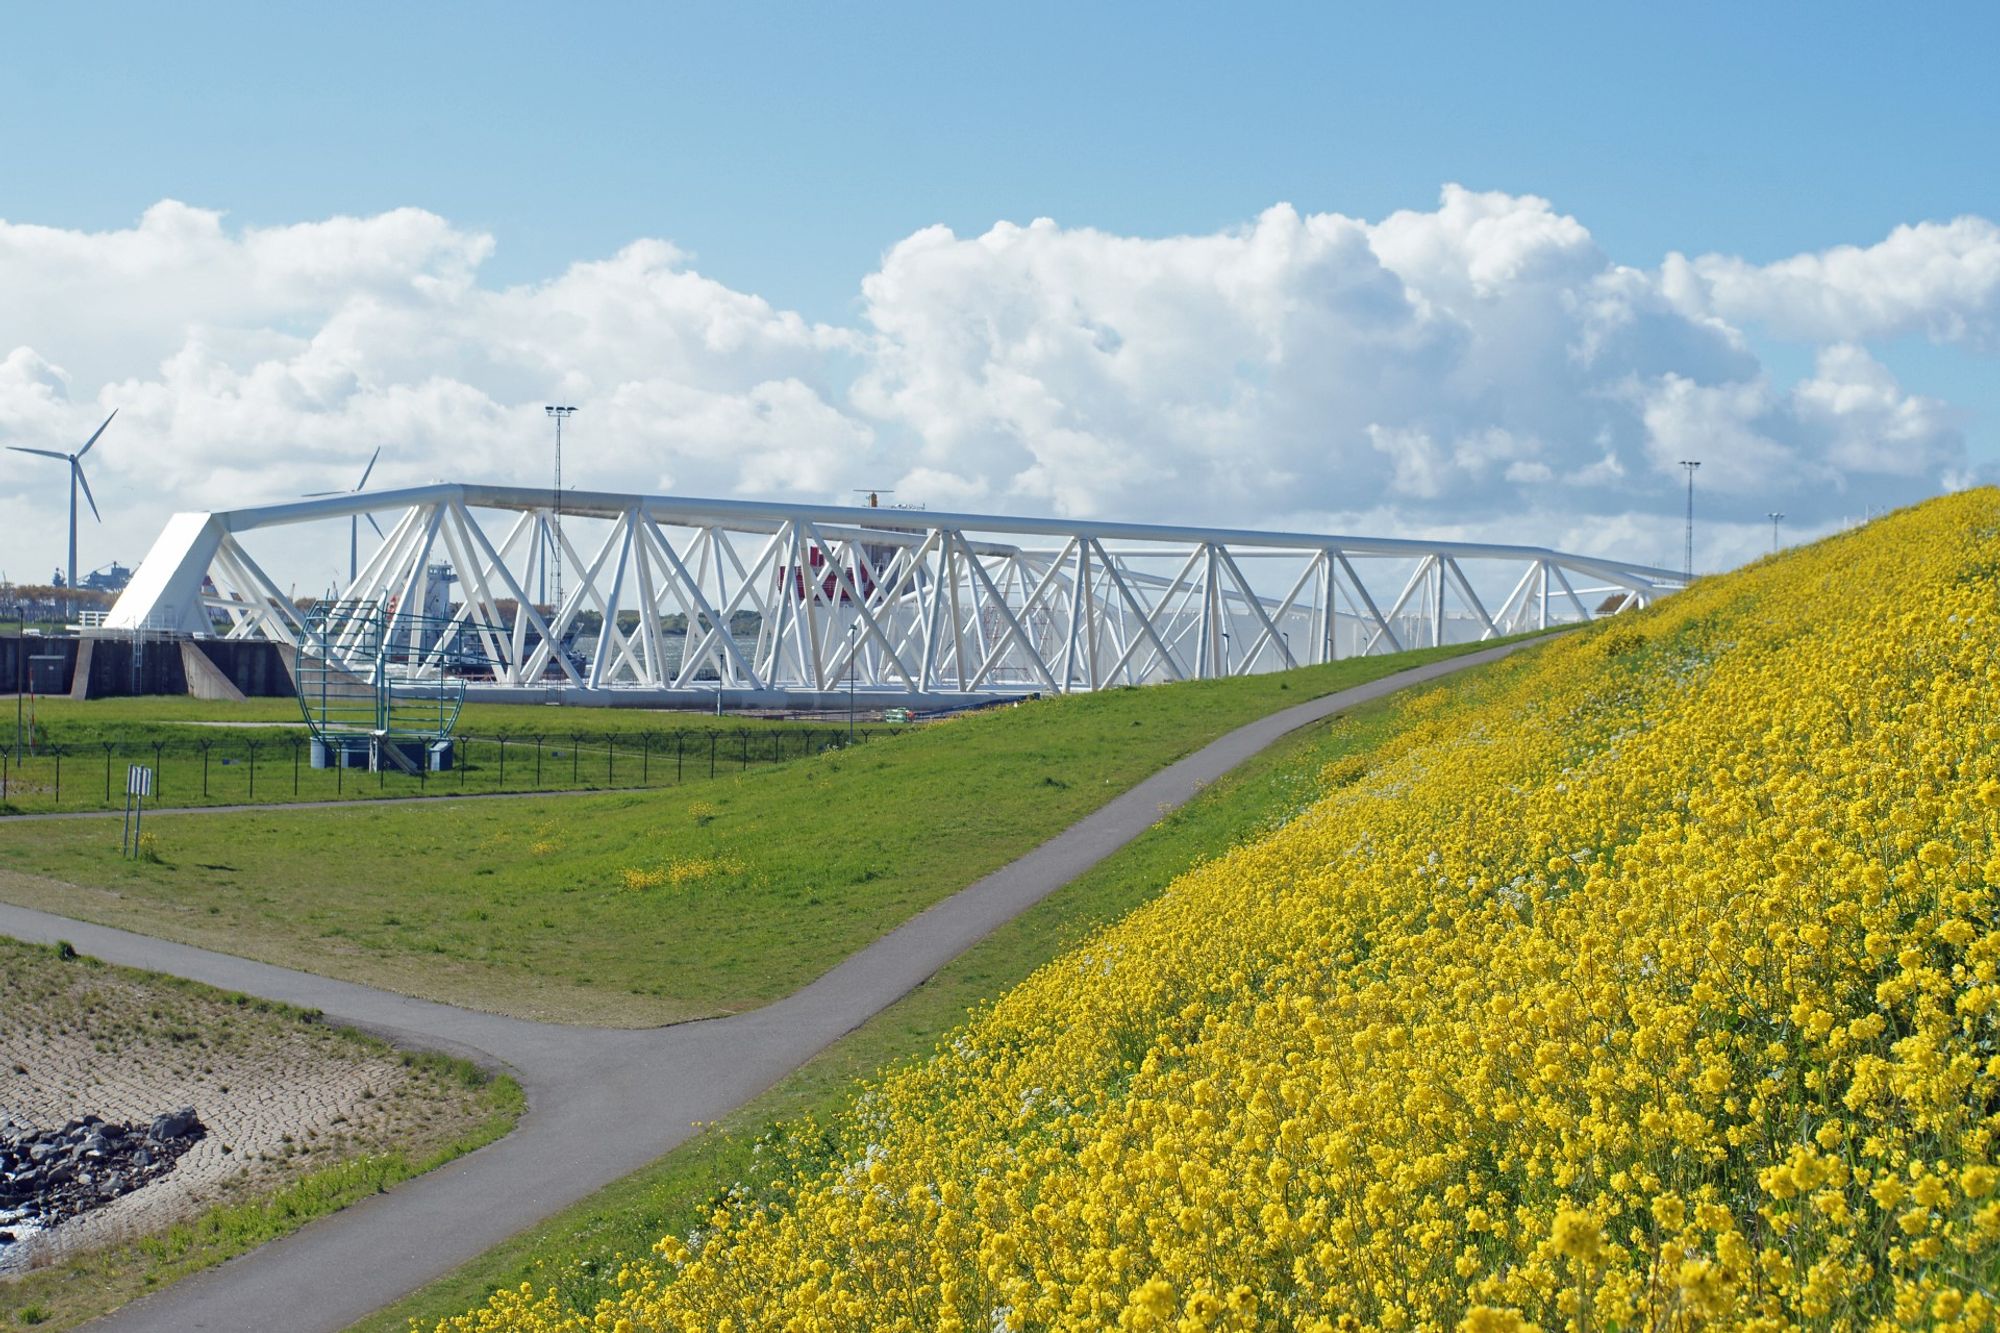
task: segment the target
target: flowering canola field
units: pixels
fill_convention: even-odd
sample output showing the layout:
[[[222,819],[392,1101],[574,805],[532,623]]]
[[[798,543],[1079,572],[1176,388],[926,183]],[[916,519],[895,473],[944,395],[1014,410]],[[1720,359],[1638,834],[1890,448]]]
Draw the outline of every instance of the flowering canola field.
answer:
[[[1157,899],[1001,998],[924,1063],[885,1078],[855,1104],[834,1166],[781,1168],[718,1204],[705,1227],[627,1265],[618,1298],[582,1313],[529,1286],[439,1326],[446,1330],[1416,1329],[1993,1327],[2000,1276],[2000,923],[2000,494],[1955,495],[1677,596],[1518,660],[1470,706],[1443,689],[1411,704],[1412,725],[1372,761],[1329,771],[1318,803],[1274,834],[1193,870]]]

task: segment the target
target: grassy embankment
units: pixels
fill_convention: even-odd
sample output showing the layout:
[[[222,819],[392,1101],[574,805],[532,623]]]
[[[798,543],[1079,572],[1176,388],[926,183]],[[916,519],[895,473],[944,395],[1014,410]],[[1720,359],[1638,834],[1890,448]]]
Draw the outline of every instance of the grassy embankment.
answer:
[[[458,1004],[553,1021],[648,1025],[753,1007],[791,991],[916,912],[1035,846],[1146,776],[1235,726],[1294,703],[1464,650],[1460,647],[1346,661],[1296,672],[1047,699],[890,735],[860,747],[718,778],[689,793],[630,792],[563,799],[149,816],[159,862],[120,860],[116,827],[96,821],[0,825],[0,898],[158,936]]]
[[[646,1254],[660,1235],[685,1233],[703,1220],[715,1199],[756,1169],[762,1146],[813,1140],[809,1126],[833,1122],[876,1072],[925,1056],[977,1007],[1155,895],[1181,872],[1280,826],[1311,803],[1329,783],[1353,780],[1377,745],[1416,718],[1430,723],[1488,697],[1522,667],[1520,657],[1420,692],[1372,704],[1288,738],[1217,782],[1121,851],[987,938],[915,990],[754,1101],[671,1153],[355,1326],[355,1333],[406,1333],[412,1318],[426,1327],[482,1303],[492,1291],[525,1282],[558,1289],[569,1308],[587,1311],[611,1291],[621,1256]]]
[[[1204,866],[999,999],[920,1066],[892,1073],[826,1131],[775,1144],[695,1237],[633,1267],[613,1302],[580,1321],[551,1294],[504,1292],[451,1328],[985,1327],[1001,1307],[1026,1326],[1539,1328],[1992,1328],[2000,1323],[2000,1172],[1994,1165],[2000,1024],[2000,723],[1994,608],[2000,605],[2000,490],[1953,494],[1694,587],[1641,614],[1549,646],[1485,705],[1406,728],[1297,820]]]
[[[421,775],[310,768],[310,736],[295,701],[278,697],[217,704],[180,695],[85,700],[35,699],[30,726],[35,752],[13,762],[14,703],[0,705],[0,814],[123,808],[126,766],[137,763],[156,769],[155,803],[176,807],[537,791],[599,790],[676,785],[819,751],[846,739],[845,720],[787,721],[643,710],[535,705],[468,704],[458,719],[454,769]],[[882,724],[864,721],[861,733],[873,736]]]
[[[12,1078],[41,1078],[47,1086],[87,1085],[113,1067],[122,1068],[121,1083],[149,1077],[167,1087],[179,1079],[211,1121],[229,1096],[231,1082],[270,1081],[263,1063],[276,1059],[289,1069],[346,1070],[380,1080],[385,1062],[391,1069],[383,1093],[370,1096],[338,1130],[286,1139],[272,1151],[252,1156],[244,1149],[242,1171],[190,1218],[40,1267],[0,1285],[0,1325],[66,1329],[492,1142],[511,1129],[524,1106],[520,1088],[510,1077],[491,1077],[468,1062],[435,1055],[399,1053],[373,1037],[322,1023],[316,1013],[0,937],[0,1050]],[[86,1041],[99,1068],[30,1069],[51,1058],[50,1039],[79,1053]]]

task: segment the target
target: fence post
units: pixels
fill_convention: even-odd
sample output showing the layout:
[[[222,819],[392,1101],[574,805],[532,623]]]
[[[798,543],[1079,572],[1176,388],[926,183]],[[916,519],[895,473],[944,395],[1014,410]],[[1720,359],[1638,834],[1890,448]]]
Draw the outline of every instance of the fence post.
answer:
[[[572,786],[580,785],[580,752],[582,735],[573,733],[570,737],[572,741]]]
[[[300,778],[300,739],[294,736],[290,742],[292,755],[293,779],[293,793],[295,797],[299,794]]]
[[[719,733],[711,731],[710,736],[711,740],[709,766],[709,775],[712,779],[715,775],[717,750]]]
[[[504,734],[498,738],[499,757],[496,789],[504,789],[505,777],[505,762],[507,738]]]
[[[542,751],[543,737],[540,733],[533,737],[535,744],[535,775],[534,784],[536,789],[540,789],[542,782]]]
[[[642,751],[642,769],[641,786],[649,785],[649,767],[650,733],[641,733]]]
[[[254,803],[255,795],[256,757],[259,746],[257,742],[245,739],[246,749],[248,753],[249,776],[248,782],[249,800]]]
[[[685,737],[683,732],[677,731],[674,735],[675,745],[676,771],[676,785],[681,784],[683,780],[684,743]]]
[[[100,742],[104,752],[105,762],[105,802],[108,806],[111,792],[111,756],[113,748],[113,742]]]
[[[466,774],[471,740],[468,736],[462,749],[454,742],[454,761],[459,773],[461,788],[462,792],[466,786]]]
[[[613,785],[615,781],[615,747],[616,737],[615,733],[606,733],[607,755],[607,785]]]
[[[742,760],[741,767],[746,771],[749,757],[749,733],[747,729],[739,733],[742,749]]]
[[[61,762],[63,755],[63,750],[58,744],[49,748],[55,760],[54,773],[54,780],[53,805],[59,806],[61,791]]]
[[[209,752],[215,742],[205,739],[198,742],[202,755],[202,796],[205,801],[209,795]]]
[[[4,802],[7,798],[8,783],[10,775],[11,751],[0,751],[0,802]]]
[[[155,757],[154,799],[157,803],[161,798],[161,793],[163,770],[161,762],[165,741],[156,741],[153,746]]]

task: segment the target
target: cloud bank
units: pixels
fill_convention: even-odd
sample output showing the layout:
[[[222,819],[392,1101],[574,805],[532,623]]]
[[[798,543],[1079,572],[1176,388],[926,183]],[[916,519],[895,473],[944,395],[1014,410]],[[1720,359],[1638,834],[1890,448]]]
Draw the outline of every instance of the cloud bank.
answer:
[[[2000,228],[1980,217],[1900,227],[1884,240],[1756,265],[1725,256],[1667,256],[1655,270],[1614,263],[1581,223],[1539,198],[1445,187],[1436,207],[1371,221],[1275,206],[1242,226],[1208,235],[1141,239],[1039,220],[966,237],[932,227],[897,242],[863,283],[853,326],[822,325],[706,278],[671,242],[646,238],[539,283],[495,288],[479,281],[495,240],[418,209],[265,228],[232,227],[221,213],[166,200],[124,230],[88,233],[0,221],[0,437],[39,448],[74,448],[113,406],[121,418],[90,461],[107,528],[85,532],[86,564],[137,558],[171,509],[232,507],[349,485],[378,444],[377,486],[452,478],[542,485],[548,473],[547,401],[579,403],[567,475],[582,487],[836,501],[869,484],[942,508],[1532,540],[1677,564],[1681,458],[1698,458],[1711,568],[1754,553],[1773,507],[1804,529],[1976,478],[1959,411],[1903,387],[1870,345],[1915,335],[1991,354],[2000,324]],[[64,540],[60,469],[13,455],[0,479],[0,559],[14,577],[41,577]],[[1782,383],[1756,351],[1779,342],[1810,347],[1811,373]]]

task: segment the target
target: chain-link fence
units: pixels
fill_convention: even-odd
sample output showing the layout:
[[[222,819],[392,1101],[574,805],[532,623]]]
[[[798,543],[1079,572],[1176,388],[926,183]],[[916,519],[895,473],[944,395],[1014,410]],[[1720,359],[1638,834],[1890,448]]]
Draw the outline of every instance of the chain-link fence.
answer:
[[[412,772],[386,764],[370,769],[365,742],[347,755],[348,763],[314,768],[312,738],[305,733],[94,741],[0,750],[0,811],[9,814],[122,808],[129,768],[143,765],[155,770],[149,805],[175,807],[512,792],[630,789],[693,783],[790,761],[869,739],[871,729],[799,726],[780,729],[725,729],[595,732],[565,731],[526,735],[455,735],[448,751]]]

